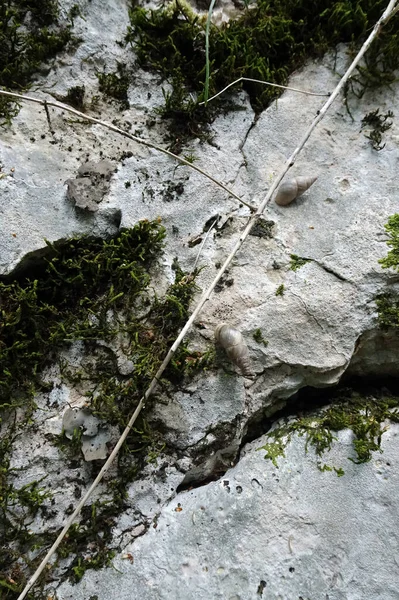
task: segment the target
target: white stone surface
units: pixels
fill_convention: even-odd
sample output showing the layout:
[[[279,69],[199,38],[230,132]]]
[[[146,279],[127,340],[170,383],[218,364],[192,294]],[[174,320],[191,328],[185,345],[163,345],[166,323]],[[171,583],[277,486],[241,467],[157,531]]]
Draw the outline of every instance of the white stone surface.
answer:
[[[345,463],[345,477],[318,472],[313,455],[304,456],[302,440],[294,440],[278,470],[264,460],[257,441],[247,448],[239,463],[218,481],[176,496],[179,484],[202,480],[232,464],[244,434],[253,422],[283,406],[286,399],[305,386],[323,387],[335,384],[348,369],[359,375],[398,375],[398,336],[378,332],[374,298],[381,292],[399,290],[398,276],[381,269],[378,261],[387,254],[385,222],[398,209],[399,128],[396,115],[391,129],[384,134],[385,149],[375,152],[361,130],[361,120],[370,110],[395,111],[399,103],[399,83],[390,87],[350,101],[352,121],[340,97],[310,139],[291,171],[293,175],[318,174],[318,180],[303,197],[285,209],[270,203],[264,217],[274,222],[272,238],[249,237],[202,313],[189,339],[194,348],[206,348],[212,344],[214,326],[226,321],[243,331],[257,375],[254,382],[245,381],[221,355],[216,367],[195,378],[170,398],[165,395],[148,417],[153,426],[161,426],[168,447],[155,464],[147,467],[130,487],[126,512],[121,515],[113,535],[124,551],[115,560],[115,568],[87,573],[78,587],[65,582],[57,591],[59,600],[157,599],[298,600],[393,600],[398,595],[397,487],[399,474],[397,425],[384,434],[384,454],[359,467],[346,460],[350,452],[350,435],[342,433],[332,452],[331,463]],[[164,282],[172,279],[171,262],[177,256],[183,269],[192,270],[200,246],[189,247],[189,240],[203,234],[205,224],[220,214],[219,224],[208,238],[200,256],[198,285],[204,290],[244,229],[249,212],[203,177],[163,155],[116,136],[97,125],[84,124],[51,109],[53,135],[49,131],[43,109],[26,103],[10,128],[0,132],[0,190],[0,273],[10,273],[27,254],[45,248],[44,238],[52,241],[82,232],[101,235],[116,232],[119,216],[123,227],[131,227],[140,219],[161,217],[169,235],[162,264]],[[243,110],[219,116],[212,125],[213,144],[190,143],[183,153],[195,155],[196,163],[250,202],[258,204],[324,101],[320,98],[287,92],[256,119],[244,93],[236,94]],[[47,475],[46,486],[54,491],[54,515],[46,520],[36,518],[32,528],[55,531],[65,520],[65,512],[89,486],[93,475],[87,463],[66,466],[66,458],[45,436],[61,431],[62,412],[85,392],[64,387],[54,374],[54,391],[40,396],[36,424],[17,440],[11,466],[19,469],[20,486]],[[73,85],[85,85],[87,102],[98,93],[97,70],[113,71],[118,60],[133,65],[134,54],[114,43],[124,37],[128,19],[126,0],[81,1],[83,18],[76,18],[75,33],[83,39],[75,53],[60,56],[45,79],[39,75],[35,87],[39,96],[64,95]],[[158,77],[136,70],[128,93],[130,108],[120,114],[117,105],[100,100],[96,116],[119,123],[162,145],[163,126],[145,129],[150,112],[162,103],[162,85]],[[66,198],[66,180],[75,178],[82,163],[105,158],[119,164],[108,193],[93,216],[79,214]],[[330,56],[317,63],[310,63],[291,77],[290,85],[315,91],[331,91],[339,79]],[[289,269],[291,253],[311,260],[296,272]],[[119,371],[128,375],[133,367],[118,354]],[[252,337],[259,328],[269,345],[258,344]],[[343,48],[337,62],[341,74],[347,61]],[[99,487],[94,498],[103,498],[105,487]],[[134,556],[134,564],[123,558],[127,551]],[[283,283],[284,296],[274,295]],[[78,364],[82,349],[74,348]],[[134,152],[130,158],[121,158],[126,151]]]
[[[325,462],[345,469],[345,476],[339,477],[333,472],[319,472],[313,452],[304,453],[304,439],[294,437],[286,452],[286,459],[278,459],[279,469],[264,459],[264,452],[256,450],[267,441],[265,437],[247,446],[237,466],[225,473],[221,480],[179,495],[165,506],[155,528],[151,526],[145,535],[126,547],[124,553],[114,560],[114,567],[99,572],[89,571],[77,587],[64,582],[57,590],[58,600],[86,600],[94,594],[101,600],[115,598],[115,589],[120,600],[207,600],[211,599],[230,600],[328,600],[396,600],[399,582],[398,563],[398,540],[395,532],[399,514],[397,487],[399,483],[399,468],[397,457],[399,426],[393,424],[383,436],[383,454],[374,456],[369,464],[356,465],[347,459],[353,456],[351,433],[343,430]],[[133,556],[133,563],[122,557],[129,553]]]

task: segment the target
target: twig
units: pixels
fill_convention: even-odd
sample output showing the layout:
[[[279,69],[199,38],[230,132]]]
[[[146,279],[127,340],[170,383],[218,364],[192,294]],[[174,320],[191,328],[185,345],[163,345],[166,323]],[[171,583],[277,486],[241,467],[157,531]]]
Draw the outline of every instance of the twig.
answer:
[[[133,135],[119,128],[112,124],[87,115],[67,105],[57,102],[47,100],[43,100],[29,96],[3,90],[0,90],[0,95],[41,104],[45,107],[47,117],[49,120],[48,105],[64,111],[69,112],[87,121],[97,124],[117,133],[147,147],[154,149],[167,155],[198,172],[210,180],[225,191],[241,204],[247,206],[252,212],[256,212],[256,207],[244,201],[240,197],[211,175],[194,164],[185,159],[158,145]]]
[[[202,242],[197,255],[192,271],[192,272],[195,271],[199,258],[207,239],[211,232],[214,227],[219,219],[219,215],[218,215],[210,227],[207,231]]]
[[[335,88],[329,99],[323,106],[304,135],[298,146],[286,162],[283,168],[273,183],[266,196],[259,206],[255,214],[250,216],[245,228],[211,284],[203,294],[193,312],[168,352],[146,392],[140,401],[134,413],[111,454],[106,461],[93,483],[81,499],[63,529],[35,572],[29,580],[17,600],[23,600],[30,589],[37,580],[48,562],[54,554],[73,521],[80,511],[109,468],[119,451],[137,417],[155,388],[164,371],[190,328],[228,267],[246,239],[255,223],[264,210],[277,187],[285,175],[295,162],[296,158],[306,143],[314,129],[323,118],[329,108],[340,92],[361,59],[384,24],[388,21],[395,6],[397,0],[390,0],[386,9],[350,66]]]
[[[47,122],[48,120],[49,129],[51,134],[53,133],[51,123],[50,114],[49,112],[47,100],[43,100],[45,101],[43,102],[46,114]]]
[[[209,7],[208,15],[206,24],[205,39],[206,68],[205,80],[204,93],[204,102],[199,104],[207,104],[208,100],[209,90],[210,68],[209,53],[209,37],[211,21],[213,9],[215,4],[216,0],[212,0]]]
[[[199,105],[203,105],[211,101],[219,96],[223,93],[228,89],[238,83],[242,81],[247,81],[261,84],[286,90],[294,91],[300,93],[307,95],[325,97],[329,97],[331,93],[317,93],[286,86],[260,80],[244,77],[240,77],[240,78],[227,85],[227,86],[206,101],[200,102]]]

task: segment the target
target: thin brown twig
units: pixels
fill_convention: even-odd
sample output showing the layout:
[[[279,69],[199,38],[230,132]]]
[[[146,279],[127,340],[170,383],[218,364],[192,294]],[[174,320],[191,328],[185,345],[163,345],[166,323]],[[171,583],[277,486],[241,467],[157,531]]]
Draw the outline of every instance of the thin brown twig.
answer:
[[[155,389],[158,381],[187,333],[236,254],[243,244],[255,223],[266,207],[278,185],[295,162],[298,155],[303,148],[315,128],[322,119],[348,80],[374,39],[391,16],[397,0],[390,0],[389,4],[381,17],[375,25],[372,31],[348,69],[337,85],[329,99],[323,106],[303,136],[298,146],[286,162],[283,168],[273,183],[266,196],[254,214],[249,217],[245,228],[211,284],[203,294],[193,312],[170,349],[128,423],[117,444],[88,490],[81,499],[73,512],[68,519],[62,531],[28,582],[17,600],[23,600],[28,592],[37,580],[48,562],[55,552],[76,517],[109,468],[130,431],[137,417],[145,405],[146,401]]]
[[[216,225],[218,220],[219,220],[219,214],[215,219],[212,224],[206,232],[203,240],[200,247],[195,261],[192,270],[192,272],[194,272],[198,263],[199,259],[200,256],[206,242],[206,241],[215,225]]]
[[[327,93],[319,93],[303,90],[296,88],[273,83],[262,80],[255,79],[246,77],[241,77],[236,80],[227,85],[227,86],[213,96],[206,101],[208,102],[203,101],[198,104],[203,105],[213,100],[222,94],[231,87],[240,82],[245,81],[257,83],[272,87],[288,90],[307,95],[325,97],[327,97],[331,94]]]

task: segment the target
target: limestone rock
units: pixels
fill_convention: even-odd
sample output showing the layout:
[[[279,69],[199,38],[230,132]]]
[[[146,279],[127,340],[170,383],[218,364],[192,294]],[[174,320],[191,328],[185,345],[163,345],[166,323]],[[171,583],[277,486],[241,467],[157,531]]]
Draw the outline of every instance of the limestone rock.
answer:
[[[100,423],[100,420],[93,416],[88,409],[70,408],[65,411],[63,418],[63,430],[65,431],[65,435],[70,439],[72,439],[75,429],[81,429],[84,434],[91,437],[96,435],[98,431]]]
[[[83,435],[82,440],[82,450],[85,460],[89,461],[106,459],[108,454],[107,448],[107,444],[110,440],[110,436],[109,432],[105,431],[100,431],[94,436]]]
[[[394,527],[399,511],[399,500],[396,491],[399,484],[399,465],[397,457],[399,426],[395,424],[383,436],[383,454],[375,456],[369,464],[357,465],[347,459],[353,456],[351,432],[343,430],[325,462],[344,467],[345,475],[339,478],[334,472],[320,472],[314,452],[305,453],[303,439],[295,436],[286,451],[286,459],[279,459],[279,469],[264,459],[264,452],[256,450],[267,441],[267,435],[245,447],[241,461],[218,481],[179,495],[165,506],[155,528],[150,527],[147,532],[124,549],[124,553],[114,560],[114,567],[99,571],[89,571],[77,586],[66,582],[57,589],[58,600],[84,600],[94,594],[101,600],[111,599],[117,586],[120,600],[129,600],[133,597],[146,600],[206,600],[213,598],[241,600],[286,598],[290,600],[300,598],[339,600],[373,598],[396,600],[398,580],[395,548],[398,542]],[[134,557],[134,565],[122,558],[127,552]]]
[[[83,454],[86,461],[90,461],[104,459],[107,457],[107,443],[111,440],[111,435],[108,427],[92,414],[90,410],[82,408],[68,408],[64,413],[62,423],[63,429],[67,438],[72,440],[76,429],[82,431],[81,441]]]
[[[113,547],[141,535],[113,559],[116,568],[87,572],[77,587],[65,582],[56,590],[59,600],[99,599],[127,598],[178,600],[221,598],[231,600],[268,599],[356,600],[397,598],[396,536],[398,468],[398,427],[393,425],[383,438],[384,453],[365,465],[345,464],[345,477],[318,472],[315,457],[304,454],[303,441],[295,437],[277,471],[257,450],[263,438],[242,449],[243,439],[253,439],[261,419],[274,413],[302,388],[334,386],[345,375],[398,376],[398,334],[378,330],[375,297],[382,292],[399,292],[398,276],[382,269],[378,261],[387,254],[385,222],[397,210],[398,132],[397,121],[385,134],[385,148],[374,152],[361,130],[362,117],[378,105],[383,113],[399,104],[399,85],[395,81],[388,89],[367,92],[361,99],[351,98],[352,119],[338,98],[298,158],[291,175],[318,173],[318,183],[286,209],[270,203],[263,218],[234,259],[225,278],[205,306],[187,341],[195,348],[209,349],[216,324],[227,321],[245,336],[256,375],[254,382],[244,381],[223,358],[177,390],[162,388],[146,417],[167,445],[163,451],[150,459],[128,490],[125,508],[113,530]],[[33,104],[22,104],[21,111],[0,138],[0,272],[6,276],[26,257],[34,259],[45,247],[45,238],[51,241],[81,233],[104,235],[160,215],[168,233],[162,267],[163,281],[173,281],[172,263],[176,255],[183,270],[192,271],[199,249],[189,241],[200,238],[217,216],[221,216],[200,252],[198,286],[205,290],[247,224],[248,210],[200,175],[164,156],[93,124],[71,120],[50,107],[53,132],[48,131],[45,110]],[[317,97],[286,92],[256,119],[244,92],[234,95],[242,110],[218,115],[212,124],[213,144],[190,143],[186,153],[195,156],[197,164],[228,185],[247,202],[259,203],[324,101]],[[90,462],[69,463],[50,437],[61,430],[60,416],[75,394],[81,398],[87,391],[67,389],[58,372],[47,379],[54,389],[38,394],[33,426],[16,440],[10,464],[20,487],[44,477],[55,498],[44,517],[39,514],[29,526],[33,531],[55,531],[63,525],[67,511],[94,480]],[[38,74],[34,94],[47,99],[50,89],[63,97],[72,86],[85,84],[85,103],[98,94],[97,72],[121,62],[132,65],[135,55],[115,42],[125,37],[129,6],[120,0],[80,2],[85,18],[77,17],[74,33],[83,40],[74,53],[62,55],[45,76]],[[130,108],[116,115],[114,106],[102,100],[95,116],[136,126],[147,137],[162,145],[162,128],[146,129],[149,113],[164,102],[158,76],[138,70],[128,92]],[[344,72],[347,59],[344,47],[339,53],[308,64],[290,78],[290,86],[330,92],[338,81],[337,71]],[[330,458],[334,462],[346,461],[351,433],[342,432]],[[128,378],[134,368],[134,359],[113,348],[119,373]],[[98,449],[85,439],[86,456],[104,456],[104,438]],[[97,489],[90,501],[108,501],[105,483]],[[297,270],[291,270],[292,254],[307,261]],[[78,365],[84,355],[83,343],[74,353]],[[134,564],[123,558],[126,551],[134,556]],[[117,477],[116,464],[106,477]],[[285,293],[276,297],[276,290],[283,285]],[[257,329],[267,344],[257,341]]]

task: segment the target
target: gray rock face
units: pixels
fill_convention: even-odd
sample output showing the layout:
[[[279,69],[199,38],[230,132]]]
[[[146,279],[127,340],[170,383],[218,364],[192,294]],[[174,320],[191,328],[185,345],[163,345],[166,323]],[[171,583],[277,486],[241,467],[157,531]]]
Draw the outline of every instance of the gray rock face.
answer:
[[[112,439],[105,423],[105,425],[87,409],[73,408],[68,408],[64,413],[62,421],[63,430],[67,438],[72,440],[77,430],[82,432],[81,438],[82,450],[84,457],[86,461],[101,460],[107,458],[107,443]]]
[[[399,127],[396,120],[384,135],[385,149],[373,151],[360,126],[363,116],[378,106],[384,113],[399,105],[399,84],[393,83],[390,88],[350,99],[353,119],[347,114],[342,99],[337,100],[298,158],[289,176],[318,175],[317,183],[286,208],[271,202],[205,307],[189,338],[190,347],[203,350],[214,345],[214,329],[222,322],[232,323],[243,335],[255,373],[254,381],[245,380],[222,353],[210,370],[185,383],[173,396],[160,389],[156,405],[145,417],[153,428],[161,430],[167,448],[141,471],[138,479],[129,486],[126,507],[113,529],[114,546],[121,549],[114,562],[116,568],[86,573],[78,587],[64,582],[57,590],[58,599],[136,599],[320,600],[397,599],[397,542],[398,426],[392,426],[384,436],[384,454],[361,466],[349,462],[351,433],[342,431],[330,457],[332,464],[345,462],[345,477],[318,471],[314,455],[304,455],[303,440],[294,438],[278,471],[255,450],[266,440],[259,440],[242,450],[238,464],[231,469],[244,438],[254,423],[284,407],[287,399],[305,386],[324,387],[336,384],[344,374],[399,376],[398,334],[378,330],[375,297],[382,292],[399,292],[398,275],[381,269],[378,261],[387,254],[385,222],[398,208]],[[173,281],[172,263],[176,255],[183,269],[191,271],[197,259],[199,244],[212,221],[219,220],[200,253],[198,287],[205,290],[244,229],[249,212],[199,174],[161,154],[116,136],[98,125],[76,122],[50,108],[54,135],[47,130],[45,110],[25,103],[10,128],[1,133],[0,151],[0,274],[10,273],[24,257],[34,257],[44,249],[44,238],[51,241],[81,233],[104,235],[135,224],[139,220],[161,217],[168,233],[162,267],[163,283]],[[244,93],[236,94],[242,110],[220,115],[212,125],[213,145],[192,141],[187,149],[198,164],[254,205],[260,202],[324,100],[288,91],[256,119]],[[16,442],[11,463],[20,486],[47,475],[46,485],[53,490],[55,503],[49,518],[36,517],[30,526],[35,531],[57,530],[65,520],[65,513],[91,483],[93,474],[86,462],[66,466],[64,456],[47,438],[62,431],[62,413],[83,390],[65,385],[57,372],[48,374],[53,390],[39,395],[35,424]],[[131,64],[135,55],[114,42],[123,38],[128,21],[127,2],[120,0],[81,2],[84,19],[77,16],[75,34],[83,40],[74,54],[62,56],[45,78],[39,77],[36,87],[64,97],[70,87],[84,84],[87,102],[98,93],[97,71],[114,69],[118,60]],[[158,77],[137,71],[128,92],[130,108],[120,113],[113,104],[98,100],[102,119],[135,126],[142,136],[162,144],[162,128],[145,129],[148,113],[163,103]],[[293,74],[290,85],[315,91],[331,91],[339,80],[332,55]],[[126,357],[122,348],[112,348],[120,374],[127,377],[134,371],[134,362]],[[220,480],[184,493],[176,490],[213,478],[230,469]],[[85,348],[76,344],[68,360],[80,362]],[[336,69],[342,74],[348,59],[341,48]],[[97,489],[92,500],[108,500],[105,484]],[[293,256],[307,260],[297,271],[292,269]],[[116,467],[106,477],[116,477]]]
[[[239,463],[218,481],[180,495],[165,506],[155,528],[150,528],[145,536],[128,545],[114,562],[114,566],[99,573],[90,571],[77,587],[66,583],[56,590],[60,600],[85,600],[95,593],[99,600],[113,599],[117,588],[120,600],[158,600],[162,599],[187,600],[227,599],[232,600],[290,600],[305,599],[354,600],[373,599],[396,600],[399,581],[397,559],[398,540],[394,532],[399,515],[399,500],[396,492],[399,481],[397,453],[399,426],[393,424],[383,437],[383,454],[374,458],[371,463],[356,465],[347,459],[353,456],[351,432],[343,430],[328,457],[328,463],[345,468],[345,476],[337,477],[335,473],[320,473],[313,453],[305,454],[303,439],[295,437],[287,450],[286,459],[279,459],[279,469],[263,459],[263,451],[256,451],[268,439],[264,437],[245,448]],[[133,564],[127,560],[128,553],[133,556]]]

